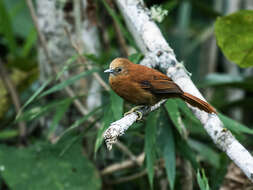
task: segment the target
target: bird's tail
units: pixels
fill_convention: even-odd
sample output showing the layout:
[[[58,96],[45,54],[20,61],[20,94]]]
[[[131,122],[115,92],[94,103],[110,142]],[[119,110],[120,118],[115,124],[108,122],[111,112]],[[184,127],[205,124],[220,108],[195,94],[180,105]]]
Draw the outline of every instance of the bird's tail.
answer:
[[[181,96],[181,98],[191,105],[195,107],[197,107],[202,110],[203,110],[208,113],[217,113],[217,112],[214,107],[211,106],[211,105],[204,101],[188,93],[184,92]]]

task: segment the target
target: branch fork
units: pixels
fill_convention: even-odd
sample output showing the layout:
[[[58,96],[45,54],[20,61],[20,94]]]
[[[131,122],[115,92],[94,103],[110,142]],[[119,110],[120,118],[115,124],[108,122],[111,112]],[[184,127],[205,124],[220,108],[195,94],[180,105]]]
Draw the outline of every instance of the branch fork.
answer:
[[[135,122],[137,121],[139,116],[137,112],[133,112],[129,114],[120,119],[112,123],[111,124],[108,129],[104,132],[104,136],[103,134],[106,144],[107,148],[110,150],[112,149],[112,145],[116,143],[118,137],[123,135],[128,128]],[[153,106],[149,107],[144,107],[136,111],[140,112],[143,116],[157,109],[163,104],[167,101],[166,100],[165,98],[164,100],[162,100]]]

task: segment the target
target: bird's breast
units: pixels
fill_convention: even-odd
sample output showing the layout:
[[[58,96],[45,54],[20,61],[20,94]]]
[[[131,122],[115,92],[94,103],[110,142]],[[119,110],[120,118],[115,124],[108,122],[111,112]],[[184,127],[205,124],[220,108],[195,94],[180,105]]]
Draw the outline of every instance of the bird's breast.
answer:
[[[121,97],[127,101],[133,104],[140,105],[152,105],[156,103],[158,101],[155,96],[154,96],[148,91],[147,91],[141,87],[141,84],[136,81],[132,80],[127,76],[110,76],[110,78],[109,80],[111,88]]]

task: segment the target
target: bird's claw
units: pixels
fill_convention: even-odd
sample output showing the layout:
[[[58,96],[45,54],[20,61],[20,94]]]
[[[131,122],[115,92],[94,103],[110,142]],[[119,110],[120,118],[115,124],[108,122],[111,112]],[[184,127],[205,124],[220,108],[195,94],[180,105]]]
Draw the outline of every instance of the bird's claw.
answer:
[[[142,112],[138,110],[144,107],[142,106],[137,106],[133,108],[129,111],[124,114],[124,116],[128,115],[134,112],[136,113],[138,117],[137,118],[136,120],[138,121],[142,120],[143,116]]]

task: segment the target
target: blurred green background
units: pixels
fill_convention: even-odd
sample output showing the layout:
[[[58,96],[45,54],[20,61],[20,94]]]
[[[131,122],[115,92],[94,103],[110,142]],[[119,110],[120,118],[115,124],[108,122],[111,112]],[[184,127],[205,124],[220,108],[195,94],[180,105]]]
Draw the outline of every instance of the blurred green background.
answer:
[[[116,3],[111,0],[51,0],[22,1],[16,0],[0,0],[0,190],[40,190],[44,189],[63,190],[67,189],[80,190],[113,189],[118,190],[139,189],[214,190],[253,189],[252,184],[245,176],[213,142],[184,102],[177,99],[170,99],[161,108],[145,117],[143,121],[135,123],[120,139],[111,151],[107,150],[102,135],[111,122],[119,119],[133,106],[124,101],[108,88],[108,76],[103,73],[104,69],[108,68],[110,61],[116,57],[127,57],[135,63],[139,63],[144,56],[131,35]],[[253,19],[253,0],[144,0],[150,15],[159,27],[165,38],[174,51],[178,60],[182,61],[191,78],[206,98],[219,112],[219,116],[228,130],[251,152],[253,148],[253,120],[252,116],[253,100]],[[163,15],[161,20],[155,14]]]

